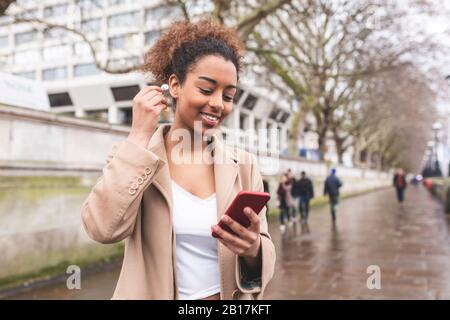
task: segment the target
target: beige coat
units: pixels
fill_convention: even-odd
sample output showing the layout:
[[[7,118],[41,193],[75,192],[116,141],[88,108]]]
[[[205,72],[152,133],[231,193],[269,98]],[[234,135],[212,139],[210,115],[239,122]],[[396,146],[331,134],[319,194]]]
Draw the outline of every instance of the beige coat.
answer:
[[[164,141],[164,134],[171,126],[163,125],[156,130],[146,149],[125,140],[115,145],[108,156],[103,172],[84,203],[81,212],[84,228],[92,239],[102,243],[113,243],[126,239],[123,264],[113,299],[178,299],[177,276],[175,264],[175,235],[172,222],[172,203],[171,182]],[[241,190],[263,191],[263,183],[254,156],[242,150],[226,147],[216,138],[212,140],[216,147],[214,153],[214,170],[217,205],[217,219],[221,217],[236,195]],[[265,208],[259,213],[261,220],[262,272],[260,281],[245,282],[243,278],[244,271],[239,258],[219,242],[220,290],[220,299],[262,299],[264,290],[274,273],[275,258],[275,250],[268,231]]]

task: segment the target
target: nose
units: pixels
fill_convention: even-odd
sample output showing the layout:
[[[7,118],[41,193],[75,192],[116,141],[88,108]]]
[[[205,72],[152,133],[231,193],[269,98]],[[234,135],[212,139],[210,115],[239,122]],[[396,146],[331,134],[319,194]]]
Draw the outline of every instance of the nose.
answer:
[[[209,103],[210,107],[215,111],[213,112],[221,113],[224,108],[222,93],[219,92],[211,96]]]

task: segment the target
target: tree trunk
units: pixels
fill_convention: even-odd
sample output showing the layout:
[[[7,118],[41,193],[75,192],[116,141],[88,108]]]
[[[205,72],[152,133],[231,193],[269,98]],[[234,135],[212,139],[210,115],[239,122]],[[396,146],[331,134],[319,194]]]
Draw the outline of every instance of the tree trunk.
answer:
[[[320,160],[324,160],[324,156],[327,150],[326,141],[326,135],[324,134],[320,134],[319,132],[318,142],[319,148],[319,152]]]

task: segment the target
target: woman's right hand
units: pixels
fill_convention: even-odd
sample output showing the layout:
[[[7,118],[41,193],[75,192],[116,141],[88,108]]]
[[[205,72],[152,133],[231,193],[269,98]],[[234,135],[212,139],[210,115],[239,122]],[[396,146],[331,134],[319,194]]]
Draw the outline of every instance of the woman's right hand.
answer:
[[[156,128],[158,123],[161,111],[167,108],[167,100],[164,96],[161,88],[157,86],[147,86],[139,91],[137,95],[133,98],[132,109],[132,127],[128,139],[134,143],[145,148],[147,147],[148,143]]]

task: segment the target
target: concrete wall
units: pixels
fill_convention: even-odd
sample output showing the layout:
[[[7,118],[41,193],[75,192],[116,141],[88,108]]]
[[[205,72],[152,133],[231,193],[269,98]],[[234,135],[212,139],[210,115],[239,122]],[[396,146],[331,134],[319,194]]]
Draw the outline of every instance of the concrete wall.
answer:
[[[106,156],[113,144],[127,136],[129,128],[125,127],[107,124],[56,115],[48,113],[13,107],[0,106],[0,169],[7,170],[17,169],[32,170],[40,169],[57,170],[96,171],[104,165]]]
[[[94,262],[111,255],[116,252],[115,245],[99,245],[90,240],[82,227],[80,213],[81,205],[95,180],[91,177],[54,177],[34,176],[6,177],[2,176],[0,181],[0,283],[6,278],[31,273],[63,263],[67,266],[85,261],[90,261]]]

